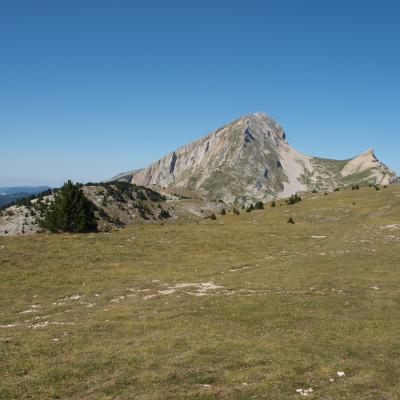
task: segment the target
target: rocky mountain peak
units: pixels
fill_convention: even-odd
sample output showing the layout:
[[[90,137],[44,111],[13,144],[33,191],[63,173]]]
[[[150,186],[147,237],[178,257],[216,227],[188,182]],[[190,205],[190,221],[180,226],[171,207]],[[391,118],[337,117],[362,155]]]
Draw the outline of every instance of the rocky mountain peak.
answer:
[[[337,187],[361,182],[388,184],[395,178],[396,174],[377,159],[372,149],[350,160],[345,161],[325,159],[305,155],[289,145],[283,128],[272,118],[264,113],[256,112],[242,117],[193,142],[179,148],[147,167],[118,177],[118,179],[145,186],[150,185],[176,187],[200,191],[210,198],[223,200],[227,202],[242,202],[249,199],[260,200],[289,196],[297,192],[313,190],[332,190]]]
[[[286,142],[286,134],[281,126],[273,118],[262,112],[258,112],[249,114],[242,117],[238,120],[240,123],[245,124],[247,128],[247,132],[257,132],[258,135],[267,136],[271,137],[276,140]]]

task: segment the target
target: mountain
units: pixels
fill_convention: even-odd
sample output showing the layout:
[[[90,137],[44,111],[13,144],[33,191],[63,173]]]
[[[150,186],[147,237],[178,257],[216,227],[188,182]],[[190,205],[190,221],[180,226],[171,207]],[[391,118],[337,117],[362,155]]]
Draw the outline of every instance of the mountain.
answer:
[[[19,187],[0,187],[0,207],[14,202],[19,199],[28,197],[35,194],[51,189],[47,186],[41,186],[37,187],[27,186],[23,186]]]
[[[396,178],[396,174],[378,160],[372,149],[349,160],[333,160],[305,155],[289,145],[284,130],[275,120],[263,113],[254,113],[240,118],[218,129],[203,137],[172,152],[145,168],[117,175],[116,179],[145,186],[173,187],[199,191],[210,199],[219,199],[229,202],[253,200],[263,200],[286,197],[297,192],[316,190],[320,191],[332,190],[337,187],[363,183],[382,184],[389,184]]]

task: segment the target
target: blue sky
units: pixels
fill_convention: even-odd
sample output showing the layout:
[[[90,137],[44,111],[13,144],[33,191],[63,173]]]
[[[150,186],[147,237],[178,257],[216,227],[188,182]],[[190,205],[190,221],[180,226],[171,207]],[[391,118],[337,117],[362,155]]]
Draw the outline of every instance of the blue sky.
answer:
[[[400,1],[267,1],[206,1],[51,0],[21,1],[0,2],[0,186],[43,184],[58,185],[69,178],[83,182],[101,180],[123,171],[143,166],[172,150],[244,114],[263,111],[277,119],[286,131],[290,143],[307,154],[346,159],[374,146],[379,158],[400,173]]]

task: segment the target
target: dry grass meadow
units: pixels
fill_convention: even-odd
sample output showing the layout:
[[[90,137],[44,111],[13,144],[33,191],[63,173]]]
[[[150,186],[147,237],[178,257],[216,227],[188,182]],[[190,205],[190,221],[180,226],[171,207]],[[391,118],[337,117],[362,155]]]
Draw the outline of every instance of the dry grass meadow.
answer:
[[[105,234],[75,235],[38,235],[0,238],[0,399],[70,399],[83,400],[128,399],[147,400],[184,399],[287,400],[305,397],[325,400],[400,399],[400,185],[394,185],[377,191],[373,188],[307,195],[301,203],[290,206],[279,200],[276,207],[249,213],[218,215],[216,221],[206,220],[188,224],[140,225]],[[290,215],[296,221],[296,225],[286,224]]]

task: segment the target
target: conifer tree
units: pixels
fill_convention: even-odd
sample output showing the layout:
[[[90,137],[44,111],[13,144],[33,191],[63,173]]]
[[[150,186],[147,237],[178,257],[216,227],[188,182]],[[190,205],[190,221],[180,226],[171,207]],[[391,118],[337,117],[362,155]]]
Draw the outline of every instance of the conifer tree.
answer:
[[[260,201],[259,201],[255,203],[254,208],[260,210],[260,209],[264,209],[264,204]]]
[[[69,179],[55,195],[54,201],[45,208],[42,213],[43,218],[40,222],[41,226],[53,233],[66,232],[71,232],[75,233],[97,231],[97,223],[94,214],[94,205],[85,197],[79,184],[73,184]]]

